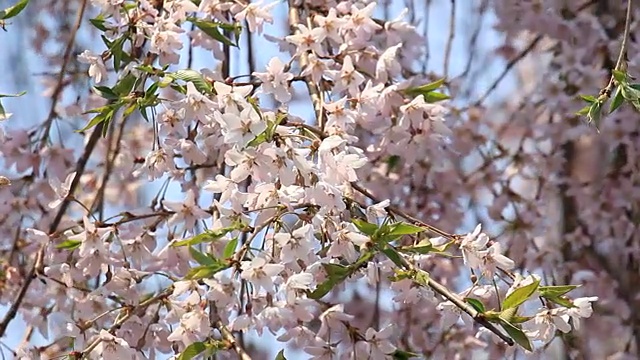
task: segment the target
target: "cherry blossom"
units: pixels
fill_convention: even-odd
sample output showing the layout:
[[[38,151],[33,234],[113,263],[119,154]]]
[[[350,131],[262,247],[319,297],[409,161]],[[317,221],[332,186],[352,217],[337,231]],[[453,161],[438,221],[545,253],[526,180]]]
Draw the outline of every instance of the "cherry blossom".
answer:
[[[0,338],[27,322],[25,340],[13,349],[16,358],[61,357],[124,359],[213,356],[221,358],[273,358],[278,351],[300,350],[312,359],[466,358],[585,356],[596,358],[637,358],[635,327],[638,210],[636,84],[631,85],[640,64],[637,27],[626,23],[625,6],[548,1],[541,7],[536,3],[496,0],[465,9],[412,2],[320,1],[261,2],[112,0],[48,2],[32,0],[28,9],[31,20],[3,23],[10,35],[18,26],[39,66],[27,62],[15,68],[16,78],[35,75],[43,94],[28,94],[43,103],[45,111],[37,117],[17,105],[19,95],[0,95],[12,118],[0,128],[0,155],[6,168],[0,177],[0,232],[4,237],[0,300],[9,308],[0,321]],[[581,123],[576,111],[606,98],[620,108],[598,120],[592,109],[586,114],[600,131]],[[466,34],[459,17],[474,19]],[[637,10],[628,15],[637,23]]]
[[[50,186],[55,192],[57,198],[49,203],[48,205],[51,209],[56,208],[70,195],[71,185],[74,180],[76,176],[76,171],[66,176],[64,183],[61,183],[57,178],[53,177],[49,180]]]

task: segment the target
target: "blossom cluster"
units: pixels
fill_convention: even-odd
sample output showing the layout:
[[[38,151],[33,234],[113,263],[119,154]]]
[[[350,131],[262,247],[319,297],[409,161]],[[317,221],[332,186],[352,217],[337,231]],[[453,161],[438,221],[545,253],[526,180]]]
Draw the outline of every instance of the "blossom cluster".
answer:
[[[557,258],[530,255],[555,240],[517,227],[543,227],[544,223],[525,200],[512,207],[530,218],[513,220],[513,235],[523,235],[518,245],[510,236],[490,238],[479,225],[463,236],[442,230],[462,227],[465,209],[457,200],[483,190],[496,196],[488,211],[496,221],[510,221],[502,215],[514,199],[525,198],[507,185],[514,177],[541,176],[530,169],[543,161],[561,162],[548,154],[535,158],[520,146],[511,156],[524,156],[527,166],[499,174],[499,163],[486,158],[485,173],[461,174],[460,162],[481,149],[477,124],[446,101],[445,81],[418,69],[427,54],[425,37],[403,12],[393,20],[376,18],[376,3],[368,1],[292,1],[287,4],[239,1],[191,0],[80,0],[51,5],[33,1],[33,6],[76,11],[80,20],[95,10],[90,23],[104,41],[104,51],[84,50],[74,59],[66,56],[60,77],[50,91],[54,98],[49,117],[33,129],[8,128],[0,133],[2,160],[13,173],[0,184],[1,231],[10,242],[2,268],[2,301],[11,309],[0,323],[0,335],[4,335],[17,313],[33,328],[15,353],[19,359],[48,358],[66,353],[69,358],[146,359],[170,354],[179,360],[213,352],[223,357],[252,358],[248,340],[239,334],[274,335],[282,349],[299,349],[312,359],[379,359],[414,357],[451,358],[469,352],[542,354],[557,334],[579,329],[582,319],[591,317],[596,296],[572,296],[579,280],[565,277],[557,284],[545,272],[562,273]],[[263,68],[232,76],[230,50],[241,47],[242,35],[274,44],[281,52]],[[94,86],[75,103],[62,105],[62,93],[77,79],[64,73],[69,61],[84,69]],[[277,7],[286,8],[290,33],[283,36],[267,35],[266,24],[275,24]],[[213,56],[217,65],[199,70],[183,66],[192,63],[193,48]],[[307,100],[313,120],[294,112],[293,101]],[[52,344],[38,348],[28,340],[35,329]],[[463,291],[453,283],[462,275],[470,280]],[[568,181],[567,176],[548,180],[550,185]],[[160,185],[151,199],[144,199],[141,189],[151,193]],[[547,135],[527,132],[536,141]],[[297,84],[308,90],[301,97]],[[75,30],[67,46],[75,44]]]

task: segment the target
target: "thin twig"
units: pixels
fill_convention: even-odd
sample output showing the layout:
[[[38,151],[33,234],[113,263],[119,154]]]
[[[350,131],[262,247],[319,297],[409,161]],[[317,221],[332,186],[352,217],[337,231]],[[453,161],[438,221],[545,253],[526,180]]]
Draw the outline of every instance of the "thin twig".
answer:
[[[238,355],[241,360],[253,360],[250,356],[246,351],[235,339],[235,338],[229,329],[220,321],[218,321],[217,326],[221,333],[223,338],[227,341],[231,343],[232,347],[234,348]]]
[[[44,146],[48,137],[49,132],[56,114],[56,107],[63,89],[64,85],[63,79],[66,74],[66,69],[69,63],[74,46],[77,33],[82,23],[82,21],[88,0],[83,0],[77,13],[74,25],[71,31],[69,40],[65,49],[60,70],[53,93],[51,96],[52,101],[47,119],[46,119],[44,124],[45,128],[40,145]]]
[[[464,301],[457,295],[449,291],[446,287],[430,277],[427,277],[426,281],[428,286],[435,291],[451,302],[457,307],[472,317],[474,321],[496,335],[507,344],[512,347],[515,343],[514,340],[503,333],[492,323],[485,318],[469,304]],[[422,271],[410,263],[403,257],[399,255],[400,262],[405,269],[411,271]]]
[[[615,66],[614,71],[618,71],[621,70],[628,43],[628,41],[630,30],[632,7],[632,0],[627,0],[627,8],[625,20],[625,26],[622,41],[621,48]],[[600,93],[604,95],[608,98],[610,97],[615,83],[615,76],[612,74],[608,84]]]
[[[449,34],[448,39],[446,45],[444,59],[444,78],[446,79],[448,78],[450,61],[451,54],[453,43],[455,37],[456,19],[456,0],[450,0],[451,2],[450,20],[449,27]]]
[[[478,106],[482,104],[504,79],[511,69],[527,55],[531,52],[542,39],[544,37],[541,35],[537,35],[522,52],[519,53],[516,57],[509,61],[499,76],[496,78],[492,84],[483,94],[471,107]]]

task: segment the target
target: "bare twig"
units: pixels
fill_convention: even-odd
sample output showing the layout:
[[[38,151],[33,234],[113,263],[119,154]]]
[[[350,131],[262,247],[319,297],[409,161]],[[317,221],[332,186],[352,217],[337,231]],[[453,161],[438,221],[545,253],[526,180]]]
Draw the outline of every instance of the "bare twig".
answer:
[[[629,34],[630,30],[632,7],[632,0],[627,0],[627,8],[625,20],[625,26],[622,41],[621,47],[615,66],[614,70],[616,71],[621,70],[628,43]],[[605,95],[608,99],[611,95],[615,82],[615,78],[613,74],[612,75],[607,86],[601,91],[601,95]]]
[[[252,360],[250,356],[246,351],[235,339],[235,338],[229,329],[220,321],[218,320],[217,325],[223,338],[230,343],[238,355],[241,360]]]
[[[449,29],[449,36],[446,45],[444,59],[444,78],[446,79],[448,78],[450,61],[451,54],[453,42],[455,37],[456,23],[456,0],[450,0],[451,4],[450,18]]]
[[[43,135],[40,145],[44,146],[48,137],[49,132],[56,114],[56,107],[65,84],[63,80],[66,73],[66,69],[69,63],[74,46],[77,33],[82,23],[82,21],[88,0],[83,0],[78,10],[73,28],[72,28],[68,42],[64,52],[61,66],[53,93],[51,96],[52,101],[49,112],[44,124],[45,129]]]

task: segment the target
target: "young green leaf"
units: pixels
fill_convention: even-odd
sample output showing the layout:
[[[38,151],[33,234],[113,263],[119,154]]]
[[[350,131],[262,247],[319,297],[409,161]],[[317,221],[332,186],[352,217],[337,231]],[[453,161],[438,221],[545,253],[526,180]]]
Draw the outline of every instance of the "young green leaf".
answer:
[[[507,333],[515,342],[528,351],[532,351],[532,346],[529,339],[523,331],[519,328],[509,322],[501,319],[500,324]]]
[[[390,231],[386,234],[391,235],[413,235],[426,230],[421,227],[407,223],[402,222],[398,222],[390,225]]]
[[[211,84],[205,80],[203,76],[198,72],[194,70],[188,69],[180,70],[175,72],[167,74],[167,76],[175,79],[193,83],[198,91],[204,94],[213,94],[213,88]]]
[[[342,278],[347,278],[350,273],[350,268],[342,265],[338,264],[323,263],[322,265],[325,271],[329,277]]]
[[[191,238],[175,242],[170,246],[175,247],[191,245],[195,245],[200,243],[216,241],[224,236],[228,233],[236,229],[236,228],[232,226],[216,230],[208,230]]]
[[[532,283],[522,287],[517,288],[506,297],[503,302],[502,307],[503,311],[507,309],[514,308],[520,305],[530,298],[534,294],[538,288],[540,282],[539,278],[532,282]]]
[[[138,79],[139,78],[132,73],[119,80],[116,84],[112,89],[114,93],[121,97],[127,96],[132,90],[135,84]]]
[[[445,80],[444,78],[443,78],[427,84],[419,86],[406,89],[405,92],[411,94],[409,93],[418,94],[422,94],[433,91],[439,88],[444,84]]]
[[[423,239],[417,244],[409,246],[405,246],[398,249],[402,252],[413,253],[423,254],[427,254],[435,250],[435,249],[431,243],[428,239]]]
[[[101,97],[105,99],[111,100],[115,100],[119,98],[118,94],[117,94],[110,88],[106,86],[94,86],[93,89],[96,94]]]
[[[578,115],[583,116],[581,115],[586,115],[588,114],[591,107],[592,106],[588,105],[582,108],[574,114]]]
[[[575,307],[575,304],[574,306],[571,300],[570,301],[567,297],[561,296],[557,296],[559,297],[544,297],[548,300],[559,305],[569,308],[571,308]]]
[[[336,278],[330,278],[319,284],[318,284],[315,290],[307,294],[308,297],[315,300],[319,300],[327,294],[338,284],[343,280]]]
[[[283,349],[279,351],[274,360],[287,360],[285,356],[284,355],[284,349]]]
[[[236,237],[232,239],[225,245],[225,247],[223,251],[223,258],[228,259],[232,257],[237,247],[239,239]]]
[[[505,309],[500,313],[499,317],[504,320],[510,322],[511,322],[513,317],[517,315],[517,307],[513,307],[511,308]]]
[[[20,0],[14,5],[10,7],[0,11],[0,20],[5,20],[16,16],[25,9],[29,2],[29,0]]]
[[[186,347],[184,351],[178,356],[177,360],[190,360],[195,357],[201,353],[206,349],[206,345],[202,342],[195,342]]]
[[[221,23],[216,22],[212,21],[207,21],[194,18],[191,17],[187,19],[192,22],[196,27],[209,36],[214,39],[228,46],[232,46],[237,47],[237,45],[230,39],[225,36],[220,32],[220,28],[222,28]]]
[[[204,265],[195,267],[189,270],[184,279],[193,280],[197,280],[206,278],[210,278],[217,273],[221,271],[226,269],[228,266],[222,263],[217,263],[210,265]]]
[[[597,101],[597,98],[595,96],[589,95],[580,95],[580,98],[589,103],[593,103]]]
[[[377,230],[378,230],[378,226],[374,224],[369,223],[363,220],[357,219],[352,219],[352,223],[363,233],[370,236],[374,235]]]
[[[610,104],[609,113],[611,114],[621,106],[624,100],[624,98],[622,95],[621,88],[622,87],[618,86],[614,94],[612,102]]]
[[[218,262],[215,259],[197,250],[191,246],[189,246],[189,251],[194,260],[195,260],[201,265],[214,265]]]
[[[391,355],[394,360],[407,360],[415,357],[419,357],[420,355],[416,353],[406,351],[398,349],[396,349]]]
[[[624,71],[618,70],[614,70],[612,71],[614,79],[620,84],[628,82],[627,81],[627,75]]]
[[[480,313],[484,313],[486,311],[484,305],[480,300],[472,298],[467,298],[469,297],[465,298],[464,297],[464,301],[470,304],[476,311]]]
[[[555,297],[562,296],[571,291],[581,286],[579,285],[564,285],[560,286],[541,286],[537,289],[542,297]]]
[[[394,264],[400,268],[403,268],[404,263],[402,260],[401,256],[395,249],[395,248],[389,246],[381,250]]]
[[[82,241],[76,240],[66,240],[55,246],[57,249],[72,250],[73,250],[79,247],[82,243]]]
[[[450,99],[451,98],[450,96],[443,93],[437,92],[429,92],[425,94],[424,95],[423,93],[425,102],[430,103],[430,104]]]
[[[414,282],[425,287],[429,287],[429,273],[423,270],[419,269],[415,272],[415,277]]]
[[[593,102],[590,107],[587,115],[589,122],[594,124],[597,129],[599,126],[602,114],[601,109],[602,111],[602,104],[599,102]]]
[[[85,127],[75,132],[84,132],[96,126],[101,123],[105,122],[106,125],[108,125],[112,119],[117,109],[119,109],[120,105],[121,104],[117,103],[110,106],[105,106],[101,112],[93,118],[89,122]]]
[[[343,281],[352,274],[352,269],[356,269],[356,267],[347,267],[337,264],[329,264],[323,263],[322,265],[324,269],[328,276],[328,279],[318,285],[314,291],[308,293],[307,297],[314,299],[319,299],[323,297],[332,290],[335,286]]]
[[[90,19],[89,20],[91,24],[99,30],[104,31],[102,32],[108,31],[108,28],[104,25],[106,21],[102,16],[98,16],[98,17]]]

